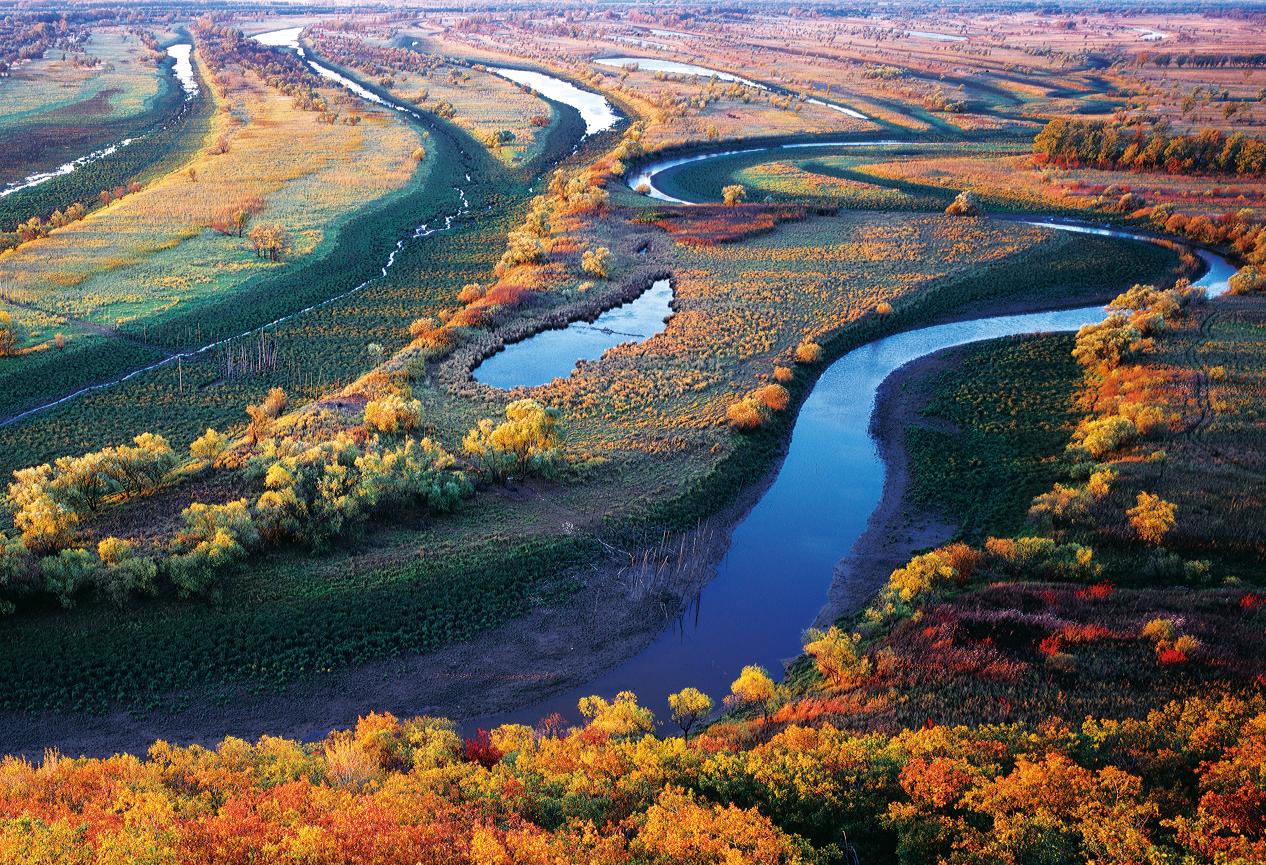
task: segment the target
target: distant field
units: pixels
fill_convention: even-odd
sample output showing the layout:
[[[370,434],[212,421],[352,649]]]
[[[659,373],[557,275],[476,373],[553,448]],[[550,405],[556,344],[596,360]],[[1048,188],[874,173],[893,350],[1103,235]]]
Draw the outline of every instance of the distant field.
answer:
[[[369,203],[388,204],[410,182],[423,182],[435,161],[434,154],[419,166],[410,154],[422,142],[419,133],[391,114],[370,111],[359,125],[321,124],[314,113],[295,110],[286,96],[244,79],[234,90],[217,98],[232,110],[218,115],[206,143],[224,142],[227,153],[199,152],[182,168],[43,238],[0,255],[0,273],[8,308],[22,328],[27,355],[6,361],[0,375],[12,383],[1,389],[0,412],[21,407],[43,396],[52,397],[146,358],[157,358],[160,349],[202,344],[270,320],[265,310],[255,319],[206,313],[259,281],[329,255],[339,231]],[[214,220],[243,207],[254,209],[253,223],[280,223],[290,235],[291,250],[276,264],[254,254],[247,240],[211,229]],[[67,339],[67,352],[52,354],[51,343],[58,332]]]
[[[128,122],[138,121],[151,111],[169,91],[178,89],[172,79],[162,73],[158,57],[135,36],[118,27],[94,31],[84,54],[50,52],[46,57],[20,64],[11,76],[0,78],[0,183],[12,181],[82,155],[125,136]],[[89,57],[98,65],[87,65]]]

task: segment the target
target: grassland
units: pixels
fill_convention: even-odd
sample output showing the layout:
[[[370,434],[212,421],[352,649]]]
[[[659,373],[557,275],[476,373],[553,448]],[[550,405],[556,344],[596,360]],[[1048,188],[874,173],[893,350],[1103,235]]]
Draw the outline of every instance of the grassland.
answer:
[[[218,235],[208,228],[218,214],[254,196],[264,201],[256,220],[282,222],[292,234],[294,260],[313,253],[326,237],[326,225],[338,226],[337,216],[402,187],[417,167],[409,154],[419,144],[418,136],[398,121],[370,112],[359,126],[321,125],[314,115],[293,110],[284,96],[243,80],[241,87],[220,95],[221,103],[232,106],[213,128],[212,136],[226,138],[229,150],[223,154],[204,154],[180,174],[169,176],[92,214],[86,219],[4,255],[0,269],[10,299],[58,315],[134,331],[196,307],[204,297],[223,295],[275,264],[260,260],[239,237]],[[360,161],[360,171],[350,168],[351,160]]]
[[[1260,281],[1250,269],[1235,280],[1254,293],[1204,302],[1137,286],[1080,335],[999,340],[923,359],[901,395],[908,505],[943,535],[864,575],[853,605],[780,676],[747,667],[718,714],[704,694],[676,694],[671,704],[688,737],[655,718],[629,693],[580,705],[585,720],[502,725],[464,739],[456,726],[592,682],[670,627],[724,556],[728,532],[778,468],[798,411],[823,369],[846,351],[930,323],[1104,301],[1136,282],[1169,287],[1194,258],[1174,246],[1052,231],[1014,219],[1016,212],[1076,214],[1222,244],[1260,265],[1259,181],[1045,166],[1030,155],[1033,133],[1052,115],[1162,117],[1179,128],[1237,123],[1256,130],[1260,58],[1226,75],[1215,51],[1259,51],[1256,17],[943,10],[908,15],[651,8],[339,14],[307,45],[426,111],[455,115],[405,122],[331,91],[319,125],[306,69],[291,57],[253,58],[269,82],[222,69],[200,118],[160,151],[196,174],[150,169],[145,187],[0,259],[28,351],[0,368],[0,413],[83,380],[336,299],[220,347],[0,428],[0,471],[162,432],[176,448],[152,478],[92,488],[122,456],[67,461],[49,472],[71,482],[0,527],[0,734],[11,750],[141,750],[148,758],[0,760],[0,861],[588,862],[604,865],[1245,864],[1264,860],[1266,331]],[[664,329],[539,387],[500,391],[472,379],[473,367],[507,344],[636,298],[653,281],[671,278],[674,304]],[[737,156],[685,166],[661,179],[682,198],[715,200],[740,183],[747,203],[668,205],[637,194],[620,178],[647,153],[844,132],[901,143]],[[556,176],[543,169],[579,139],[578,117],[505,85],[479,70],[481,61],[547,69],[603,92],[630,115],[627,127],[584,140]],[[206,227],[242,184],[262,184],[257,222],[283,222],[296,239],[281,263]],[[769,92],[594,66],[606,54],[647,52],[769,81]],[[789,92],[839,100],[875,118],[870,125],[785,101]],[[417,222],[470,209],[443,232],[410,236]],[[151,581],[110,592],[123,563]],[[506,147],[475,142],[507,128]]]
[[[1155,428],[1105,461],[1119,473],[1119,480],[1097,510],[1092,537],[1109,548],[1129,548],[1137,537],[1124,516],[1140,491],[1154,492],[1177,506],[1177,520],[1163,548],[1185,558],[1212,562],[1211,581],[1229,576],[1261,581],[1266,538],[1263,532],[1261,486],[1264,459],[1259,446],[1266,418],[1263,409],[1263,324],[1266,314],[1260,295],[1222,298],[1205,304],[1191,317],[1157,338],[1155,350],[1138,358],[1138,363],[1088,388],[1082,400],[1098,417],[1134,400],[1158,407],[1164,419]]]
[[[19,65],[13,74],[0,80],[0,146],[5,154],[0,164],[0,185],[84,155],[106,144],[112,144],[135,129],[174,95],[179,101],[179,87],[163,71],[158,55],[122,28],[104,28],[93,32],[82,54],[54,54]]]
[[[189,162],[75,223],[0,255],[7,305],[22,328],[28,354],[5,362],[5,411],[15,411],[43,397],[52,398],[178,347],[203,344],[269,321],[272,310],[296,308],[318,288],[310,278],[299,295],[267,297],[246,307],[238,300],[303,269],[305,261],[328,260],[340,233],[359,212],[400,202],[402,188],[411,182],[424,183],[435,157],[419,166],[410,153],[420,144],[419,134],[390,114],[369,111],[358,125],[319,123],[315,114],[294,109],[285,96],[243,76],[215,97],[221,110],[208,133],[213,147],[197,152]],[[281,223],[291,235],[291,252],[279,263],[255,255],[245,239],[216,232],[209,225],[225,213],[244,206],[255,211],[254,221]],[[64,334],[68,350],[53,355],[51,345],[55,332]],[[365,160],[355,169],[348,159],[360,155]]]
[[[390,31],[369,34],[367,38],[341,43],[329,37],[319,43],[323,54],[337,61],[354,61],[358,54],[367,55],[355,69],[386,88],[399,100],[442,115],[468,132],[508,168],[523,168],[534,164],[545,154],[548,143],[559,128],[561,111],[547,100],[479,66],[449,62],[440,56],[428,55],[413,47],[414,41],[406,37],[392,38]],[[403,62],[391,54],[379,55],[386,48],[403,51],[410,62]]]
[[[646,526],[690,526],[738,494],[777,457],[785,430],[782,419],[757,436],[736,436],[724,421],[727,404],[771,375],[805,337],[817,337],[835,354],[883,332],[1004,298],[1050,303],[1070,290],[1103,292],[1105,273],[1137,274],[1147,266],[1163,270],[1173,261],[1144,247],[1105,240],[1099,253],[1067,258],[1065,237],[1008,224],[913,216],[899,221],[861,214],[796,222],[739,246],[691,248],[669,243],[653,228],[639,227],[623,244],[623,277],[635,283],[673,263],[678,311],[665,333],[639,346],[620,348],[534,394],[565,412],[574,477],[533,490],[528,500],[483,495],[454,515],[373,533],[369,559],[363,546],[340,547],[321,559],[289,554],[262,559],[236,577],[219,605],[204,608],[173,600],[141,603],[126,623],[94,603],[70,612],[23,609],[7,663],[11,710],[149,705],[177,681],[202,688],[240,682],[280,684],[384,656],[430,649],[521,613],[536,603],[583,586],[561,578],[592,557],[600,542],[637,546]],[[434,437],[451,446],[479,416],[495,415],[514,396],[474,387],[441,371],[411,383]],[[159,532],[188,498],[231,499],[244,489],[231,486],[178,490],[151,505],[141,500],[97,528],[104,532],[129,530],[139,520]],[[578,301],[565,292],[554,299],[544,294],[502,324],[547,315],[554,304]],[[486,254],[488,243],[477,232],[455,238]],[[131,652],[90,653],[88,646],[131,645]],[[793,392],[801,394],[813,378],[809,371],[797,374]],[[457,573],[499,574],[498,580],[457,580]],[[886,317],[873,310],[886,299],[895,309]],[[1035,268],[1048,275],[1046,282],[1023,278]],[[647,238],[653,246],[645,256],[633,252]],[[436,291],[432,304],[452,302]]]
[[[1082,372],[1072,357],[1073,335],[1029,336],[955,350],[945,369],[925,384],[926,400],[919,421],[905,431],[905,446],[911,463],[908,505],[922,511],[930,510],[953,519],[961,538],[978,544],[989,536],[1011,536],[1023,529],[1032,499],[1050,488],[1062,475],[1059,461],[1077,418],[1076,399]]]

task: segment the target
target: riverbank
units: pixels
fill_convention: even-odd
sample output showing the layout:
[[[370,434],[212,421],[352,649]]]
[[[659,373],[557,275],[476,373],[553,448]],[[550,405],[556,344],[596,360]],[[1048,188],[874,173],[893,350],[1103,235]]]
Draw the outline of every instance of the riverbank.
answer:
[[[604,680],[658,641],[690,628],[689,616],[699,616],[698,597],[729,554],[735,533],[770,490],[782,471],[793,438],[787,435],[763,473],[696,531],[674,536],[660,547],[697,549],[688,566],[676,567],[649,585],[629,563],[646,557],[647,550],[621,550],[596,541],[597,559],[574,573],[560,575],[559,585],[538,587],[530,610],[471,639],[422,654],[376,660],[354,669],[321,673],[274,692],[235,685],[178,694],[163,701],[170,707],[142,715],[123,709],[104,714],[72,713],[11,714],[0,719],[0,737],[8,752],[36,756],[50,743],[67,754],[97,756],[144,750],[154,740],[212,745],[226,736],[253,739],[265,733],[318,740],[330,729],[349,727],[370,707],[402,717],[429,715],[448,717],[471,729],[510,722],[533,724],[554,711],[575,712],[569,692],[606,693]],[[957,528],[926,514],[919,532],[904,527],[901,505],[908,479],[904,448],[904,428],[918,418],[926,388],[904,388],[904,380],[929,381],[963,349],[951,349],[914,361],[883,382],[870,425],[888,466],[882,501],[850,557],[836,565],[828,596],[828,610],[841,596],[863,602],[910,550],[936,544]],[[546,507],[577,535],[601,537],[601,515],[579,513],[551,500],[545,487],[526,483],[516,489],[488,491],[502,505],[518,509],[529,504]],[[1050,300],[1002,303],[987,312],[1014,314],[1050,309]],[[971,317],[962,312],[927,323],[928,327]],[[1077,303],[1107,300],[1110,291],[1096,296],[1076,295]],[[868,557],[851,570],[842,567],[868,548]],[[648,703],[662,701],[664,694],[643,694]],[[719,612],[706,604],[702,612],[714,616]],[[652,561],[665,550],[649,550]],[[811,611],[797,626],[810,624]],[[371,535],[365,547],[379,546]],[[902,531],[890,538],[893,525]]]
[[[933,425],[921,414],[928,401],[935,377],[954,368],[966,349],[960,345],[910,362],[889,376],[880,386],[869,432],[885,468],[882,498],[850,552],[836,564],[825,602],[813,625],[824,629],[841,618],[859,612],[883,585],[892,571],[903,565],[917,552],[938,546],[952,539],[961,525],[949,515],[918,507],[907,501],[910,484],[910,460],[906,445],[908,428],[917,425]]]

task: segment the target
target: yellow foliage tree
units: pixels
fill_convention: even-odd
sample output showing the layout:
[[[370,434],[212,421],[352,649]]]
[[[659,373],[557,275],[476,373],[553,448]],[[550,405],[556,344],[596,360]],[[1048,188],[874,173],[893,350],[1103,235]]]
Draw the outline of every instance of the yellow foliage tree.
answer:
[[[464,451],[477,460],[483,469],[498,480],[504,480],[513,473],[538,474],[550,471],[558,459],[561,438],[558,426],[559,411],[547,408],[534,399],[525,399],[511,403],[506,409],[506,421],[499,424],[490,419],[484,419],[463,438]]]
[[[1139,492],[1136,499],[1136,505],[1127,511],[1130,524],[1141,539],[1147,543],[1158,546],[1174,526],[1176,521],[1176,506],[1157,495],[1146,492]]]

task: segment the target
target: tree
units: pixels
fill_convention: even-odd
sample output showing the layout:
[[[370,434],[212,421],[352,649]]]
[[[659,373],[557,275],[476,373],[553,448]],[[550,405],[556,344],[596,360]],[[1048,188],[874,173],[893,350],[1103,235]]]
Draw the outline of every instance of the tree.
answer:
[[[819,344],[811,340],[806,339],[796,346],[794,357],[795,362],[804,365],[809,365],[817,363],[821,359],[822,350]]]
[[[1130,524],[1141,539],[1147,543],[1158,546],[1175,524],[1176,506],[1154,494],[1145,492],[1139,492],[1136,499],[1136,505],[1127,511]]]
[[[752,392],[751,397],[770,410],[781,412],[788,408],[790,401],[790,396],[786,388],[778,384],[769,384],[756,389]]]
[[[945,214],[953,216],[979,216],[981,212],[980,208],[973,195],[967,191],[961,191],[951,204],[946,207]]]
[[[724,206],[735,206],[746,201],[746,188],[739,184],[726,185],[722,190],[722,198]]]
[[[281,225],[274,223],[254,225],[248,233],[248,237],[257,257],[265,257],[272,262],[276,262],[291,249],[291,242],[289,234]]]
[[[1258,267],[1251,265],[1246,265],[1228,279],[1229,293],[1235,295],[1244,295],[1266,291],[1266,273]]]
[[[732,403],[727,407],[727,419],[731,426],[739,430],[748,431],[757,429],[763,425],[767,419],[767,409],[758,401],[751,396],[747,396]]]
[[[515,230],[507,233],[507,247],[495,269],[495,273],[499,276],[520,265],[540,262],[544,257],[545,252],[544,247],[537,236],[525,230]]]
[[[870,661],[860,650],[860,634],[851,635],[833,625],[826,631],[811,629],[806,633],[805,652],[814,658],[819,672],[828,683],[837,688],[847,688],[855,685],[871,671]]]
[[[46,557],[40,560],[40,570],[44,591],[57,596],[62,606],[66,608],[73,606],[72,596],[81,588],[93,582],[100,566],[95,557],[85,549],[63,549],[55,555]]]
[[[15,355],[20,341],[20,332],[17,324],[10,313],[0,308],[0,357],[7,357]]]
[[[368,402],[364,410],[364,422],[367,427],[379,433],[389,433],[406,432],[415,428],[421,421],[421,403],[416,399],[412,399],[397,395],[390,395]]]
[[[711,698],[699,690],[692,687],[688,687],[676,693],[669,695],[668,700],[673,719],[682,728],[684,737],[688,741],[691,728],[711,712],[714,704]]]
[[[652,732],[654,723],[653,715],[649,709],[638,705],[635,694],[630,691],[620,691],[610,703],[600,696],[589,696],[581,698],[578,702],[578,709],[583,716],[589,719],[588,729],[596,730],[612,737],[623,737]]]
[[[248,433],[252,442],[258,442],[271,429],[272,423],[282,414],[288,403],[288,399],[283,389],[275,386],[268,393],[263,401],[256,405],[247,405],[246,412],[250,418]]]
[[[190,456],[194,459],[202,459],[212,463],[227,450],[229,442],[227,436],[209,427],[204,434],[193,441],[190,445]]]
[[[247,500],[241,499],[221,505],[211,505],[195,502],[181,513],[187,528],[177,539],[178,544],[185,547],[187,551],[170,557],[166,563],[168,576],[183,596],[216,593],[221,575],[234,564],[245,557],[248,549],[258,541],[258,531],[247,508]]]
[[[506,409],[506,421],[497,425],[490,419],[484,419],[463,438],[464,451],[479,461],[483,469],[498,480],[504,480],[516,471],[523,474],[545,473],[551,470],[559,455],[560,435],[557,424],[559,415],[558,410],[545,407],[532,398],[512,402]]]
[[[750,708],[759,708],[762,714],[762,723],[767,723],[769,712],[775,699],[775,684],[764,668],[754,665],[748,665],[743,668],[739,677],[732,682],[730,695],[726,699],[730,704]]]
[[[604,246],[595,249],[587,250],[582,254],[581,267],[584,272],[593,276],[604,279],[608,278],[614,257],[610,250]]]
[[[109,536],[98,543],[97,554],[103,566],[103,571],[97,577],[98,586],[102,594],[120,608],[131,595],[140,592],[149,593],[154,592],[157,567],[152,559],[136,555],[132,541]]]

